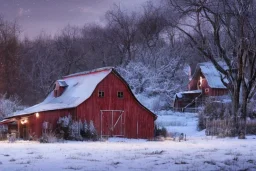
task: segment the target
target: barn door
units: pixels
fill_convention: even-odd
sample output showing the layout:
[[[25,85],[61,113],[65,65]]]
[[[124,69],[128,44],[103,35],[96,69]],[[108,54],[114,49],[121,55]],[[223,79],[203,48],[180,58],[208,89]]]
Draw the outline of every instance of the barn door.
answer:
[[[22,127],[22,136],[23,140],[28,140],[28,128],[27,124],[23,124]]]
[[[114,137],[112,136],[119,137],[123,137],[125,133],[125,122],[124,111],[122,110],[102,110],[100,111],[101,119],[101,137]]]

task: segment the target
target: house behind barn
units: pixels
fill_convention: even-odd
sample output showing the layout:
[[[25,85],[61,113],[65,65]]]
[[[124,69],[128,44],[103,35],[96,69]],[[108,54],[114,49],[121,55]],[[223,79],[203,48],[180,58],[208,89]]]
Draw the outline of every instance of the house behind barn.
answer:
[[[61,80],[57,80],[53,90],[43,102],[16,113],[12,116],[6,118],[1,124],[6,124],[10,127],[12,131],[16,131],[19,137],[26,139],[32,134],[36,135],[38,137],[42,136],[43,123],[49,123],[47,124],[53,131],[56,127],[58,118],[71,115],[74,120],[88,121],[92,120],[97,131],[100,136],[114,136],[130,138],[142,138],[149,139],[154,137],[154,122],[157,116],[140,103],[133,94],[127,83],[118,73],[113,67],[106,67],[87,72],[83,72],[65,76]]]
[[[183,92],[176,93],[174,97],[174,102],[173,107],[174,109],[179,111],[183,111],[187,109],[192,109],[197,107],[202,101],[204,97],[215,96],[223,96],[228,94],[228,90],[226,86],[223,84],[221,75],[220,73],[211,62],[203,62],[205,63],[201,63],[197,64],[194,74],[192,75],[188,84],[188,90]],[[225,69],[225,65],[222,63],[219,64],[222,65]],[[224,79],[225,83],[226,82],[228,81]]]

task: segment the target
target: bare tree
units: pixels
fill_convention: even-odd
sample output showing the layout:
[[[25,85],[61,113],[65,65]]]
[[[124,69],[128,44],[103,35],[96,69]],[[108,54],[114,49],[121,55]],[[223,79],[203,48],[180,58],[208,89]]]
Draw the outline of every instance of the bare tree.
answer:
[[[216,68],[222,75],[222,82],[230,91],[232,98],[233,106],[233,114],[236,122],[239,109],[239,103],[243,104],[241,110],[243,119],[246,120],[247,112],[246,113],[247,103],[250,98],[255,93],[256,77],[256,69],[255,65],[256,57],[256,47],[255,4],[253,0],[181,0],[177,1],[173,0],[166,0],[170,8],[167,10],[171,13],[169,24],[174,27],[189,38],[194,46],[198,51],[202,55],[213,63]],[[242,88],[242,100],[240,100],[240,91]],[[245,127],[240,130],[245,131]]]
[[[21,44],[20,57],[21,55],[21,64],[20,69],[21,73],[21,77],[23,81],[20,87],[20,96],[29,104],[37,102],[43,99],[50,91],[53,84],[55,80],[62,76],[62,65],[61,67],[62,62],[59,56],[58,52],[55,47],[55,43],[51,37],[45,33],[41,33],[38,37],[32,40],[25,39]]]
[[[0,95],[0,121],[4,118],[10,115],[14,112],[18,110],[19,110],[23,109],[24,108],[20,105],[21,101],[18,96],[14,95],[16,96],[11,96],[8,98],[7,99],[6,94],[2,95]]]
[[[119,64],[119,59],[120,55],[115,45],[115,44],[110,43],[108,37],[109,36],[108,29],[107,27],[103,27],[96,25],[88,25],[83,27],[81,31],[82,37],[82,41],[84,46],[87,50],[87,60],[86,65],[88,69],[105,66],[115,66]]]
[[[63,63],[63,75],[67,75],[71,73],[79,71],[78,64],[86,61],[86,47],[83,46],[81,36],[81,32],[80,28],[76,27],[73,27],[68,25],[68,26],[63,29],[60,35],[56,36],[55,44],[59,53],[61,58],[63,58],[61,60]]]
[[[19,46],[19,39],[18,41],[19,32],[17,24],[14,22],[9,22],[0,17],[0,89],[2,94],[7,92],[7,97],[16,93],[17,92],[17,87],[19,79],[19,60],[18,56]]]
[[[155,46],[157,46],[156,45],[158,41],[160,37],[161,39],[161,33],[163,32],[167,25],[167,22],[162,9],[159,7],[154,6],[152,2],[150,2],[150,1],[146,3],[144,7],[144,11],[138,23],[138,31],[140,32],[142,39],[146,44],[149,48]]]
[[[134,59],[135,53],[137,49],[136,42],[136,37],[138,30],[137,25],[138,19],[138,15],[134,12],[130,14],[120,9],[120,6],[115,5],[114,9],[107,12],[106,14],[106,18],[108,22],[107,29],[108,27],[108,33],[107,37],[110,43],[115,45],[119,51],[121,55],[120,62],[120,64],[126,64],[130,61]]]

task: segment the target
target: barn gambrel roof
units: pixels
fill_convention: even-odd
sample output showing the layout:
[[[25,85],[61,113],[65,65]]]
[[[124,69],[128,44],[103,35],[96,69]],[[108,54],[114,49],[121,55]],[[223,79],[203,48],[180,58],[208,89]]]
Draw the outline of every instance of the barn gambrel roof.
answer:
[[[217,88],[226,89],[226,86],[222,83],[221,78],[221,74],[211,62],[203,62],[205,63],[201,63],[197,64],[196,69],[192,77],[192,79],[196,77],[197,77],[200,72],[204,75],[206,80],[207,80],[208,84],[211,88]],[[219,62],[219,66],[220,65],[225,69],[227,69],[227,67],[224,62]],[[227,80],[223,80],[226,82],[227,82]]]
[[[10,117],[21,115],[30,114],[38,112],[56,110],[63,109],[67,109],[76,107],[90,97],[97,85],[111,72],[113,68],[109,67],[105,67],[107,68],[101,68],[97,70],[93,70],[88,72],[83,72],[70,75],[66,76],[63,77],[62,81],[64,81],[68,85],[61,96],[57,97],[54,97],[54,93],[53,91],[48,95],[44,101],[38,104],[15,113]]]
[[[12,118],[12,117],[28,115],[40,112],[58,110],[75,108],[86,100],[91,96],[95,89],[98,84],[112,72],[120,78],[127,86],[129,90],[133,96],[140,105],[151,113],[155,118],[156,119],[157,118],[155,114],[141,104],[136,98],[129,87],[128,83],[123,79],[113,67],[103,67],[105,68],[101,68],[89,71],[82,72],[69,75],[62,77],[64,78],[60,81],[65,81],[66,87],[64,91],[61,96],[57,97],[54,96],[54,91],[53,91],[48,95],[44,101],[38,104],[33,106],[17,112],[6,118]]]

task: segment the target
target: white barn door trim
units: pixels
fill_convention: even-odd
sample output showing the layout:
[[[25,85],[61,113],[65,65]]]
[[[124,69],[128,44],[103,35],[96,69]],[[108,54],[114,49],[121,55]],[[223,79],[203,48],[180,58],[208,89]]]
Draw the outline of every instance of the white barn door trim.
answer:
[[[104,137],[114,136],[115,137],[124,137],[125,133],[125,121],[124,110],[100,110],[100,116],[101,134],[101,138]],[[111,134],[105,134],[103,133],[103,129],[104,115],[110,117],[111,121],[109,129],[110,133]],[[117,124],[119,124],[121,125],[120,129],[120,134],[114,134],[114,129],[116,128]],[[119,114],[117,119],[115,121],[114,114]]]

